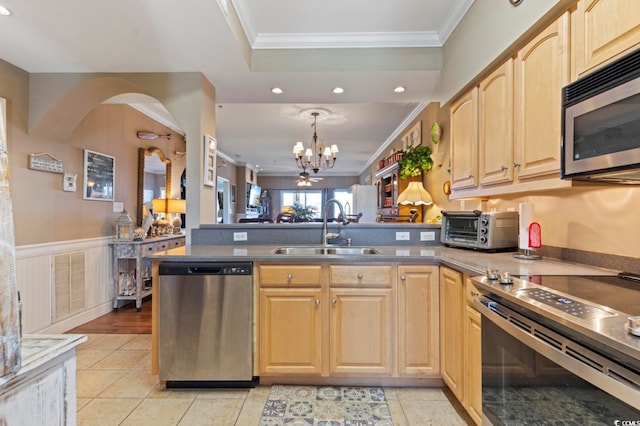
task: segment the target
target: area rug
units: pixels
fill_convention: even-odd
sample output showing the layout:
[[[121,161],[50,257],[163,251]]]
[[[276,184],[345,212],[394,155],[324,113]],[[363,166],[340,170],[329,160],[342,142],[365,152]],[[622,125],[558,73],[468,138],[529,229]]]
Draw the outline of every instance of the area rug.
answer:
[[[353,387],[273,385],[263,410],[259,425],[264,426],[279,425],[296,426],[300,425],[337,426],[363,426],[367,425],[384,426],[392,426],[391,417],[383,389],[379,387]]]

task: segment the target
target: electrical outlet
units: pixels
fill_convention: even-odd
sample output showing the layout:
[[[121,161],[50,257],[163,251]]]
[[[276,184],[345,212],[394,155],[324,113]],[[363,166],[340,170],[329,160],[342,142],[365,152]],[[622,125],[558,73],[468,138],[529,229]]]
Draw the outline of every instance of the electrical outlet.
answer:
[[[124,209],[124,203],[122,202],[113,202],[113,212],[118,213],[122,212]]]
[[[396,232],[396,240],[399,241],[409,241],[410,239],[410,232]]]
[[[423,231],[425,232],[420,232],[420,241],[434,241],[435,239],[435,232],[431,231]]]
[[[236,241],[247,241],[247,232],[234,232],[233,235],[233,240]]]

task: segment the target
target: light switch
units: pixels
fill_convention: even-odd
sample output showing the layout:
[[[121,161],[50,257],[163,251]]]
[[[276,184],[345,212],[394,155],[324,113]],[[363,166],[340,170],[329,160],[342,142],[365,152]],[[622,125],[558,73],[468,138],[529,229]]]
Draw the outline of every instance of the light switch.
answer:
[[[233,235],[233,240],[236,241],[247,241],[247,232],[234,232]]]
[[[399,241],[406,241],[410,240],[410,232],[396,232],[396,240]]]

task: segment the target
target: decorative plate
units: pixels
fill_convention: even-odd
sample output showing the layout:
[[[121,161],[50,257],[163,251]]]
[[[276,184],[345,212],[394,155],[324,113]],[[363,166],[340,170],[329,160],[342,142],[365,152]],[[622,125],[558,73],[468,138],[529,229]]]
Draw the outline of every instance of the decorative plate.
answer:
[[[450,195],[451,193],[450,181],[448,180],[444,182],[443,187],[443,191],[446,196]]]
[[[431,136],[432,142],[437,145],[440,141],[441,136],[442,132],[440,127],[437,122],[434,122],[431,127]]]

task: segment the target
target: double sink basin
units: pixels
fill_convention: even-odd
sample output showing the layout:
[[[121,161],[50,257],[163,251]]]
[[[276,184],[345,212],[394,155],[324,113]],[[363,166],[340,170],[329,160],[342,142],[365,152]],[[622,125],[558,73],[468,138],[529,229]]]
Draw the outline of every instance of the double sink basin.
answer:
[[[289,247],[280,247],[274,250],[273,254],[284,255],[301,256],[346,255],[355,255],[359,256],[366,255],[373,255],[381,253],[377,249],[370,247],[363,247],[341,246],[332,247],[322,246],[293,246]]]

